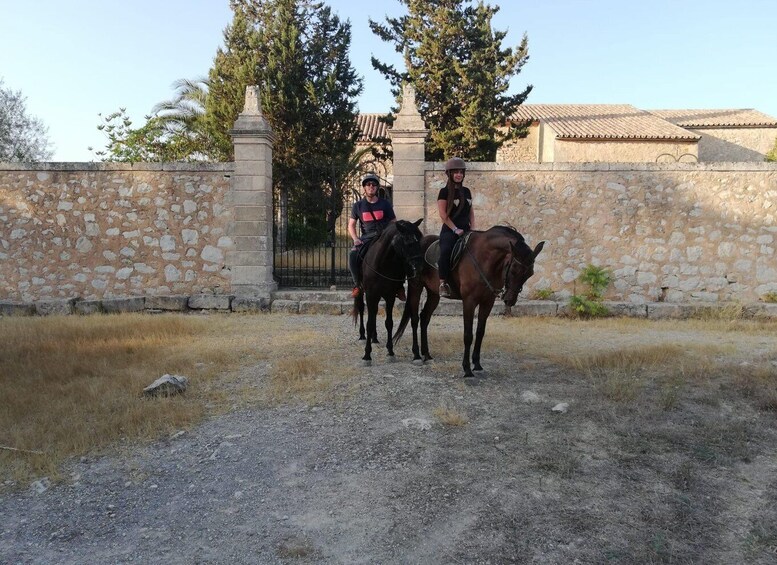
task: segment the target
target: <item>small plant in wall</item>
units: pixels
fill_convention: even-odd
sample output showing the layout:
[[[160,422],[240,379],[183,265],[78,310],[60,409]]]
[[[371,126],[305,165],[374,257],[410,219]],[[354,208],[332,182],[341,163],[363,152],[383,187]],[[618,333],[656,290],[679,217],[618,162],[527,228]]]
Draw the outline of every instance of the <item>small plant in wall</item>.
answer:
[[[588,292],[582,295],[575,294],[570,299],[570,305],[572,309],[578,316],[588,318],[606,316],[609,312],[602,302],[604,292],[611,282],[612,278],[611,272],[605,268],[590,264],[584,268],[577,280],[588,286]]]
[[[763,295],[762,298],[763,301],[769,303],[777,303],[777,292],[773,291],[770,291]]]
[[[553,299],[555,293],[552,289],[548,287],[549,288],[542,288],[536,289],[533,295],[533,299],[538,300],[549,300]]]

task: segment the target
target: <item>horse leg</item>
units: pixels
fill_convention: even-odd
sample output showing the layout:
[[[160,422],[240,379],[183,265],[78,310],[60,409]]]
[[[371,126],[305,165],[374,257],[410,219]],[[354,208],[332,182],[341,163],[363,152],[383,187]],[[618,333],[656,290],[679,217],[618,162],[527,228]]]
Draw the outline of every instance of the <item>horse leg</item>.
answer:
[[[464,352],[462,364],[465,379],[474,377],[470,364],[470,351],[473,339],[473,334],[472,330],[474,318],[474,312],[475,304],[469,301],[465,301],[463,305],[464,337]]]
[[[393,358],[395,354],[393,348],[393,342],[391,338],[393,331],[393,312],[395,297],[390,295],[385,302],[386,313],[385,328],[389,337],[386,344],[387,352],[387,356],[391,357]]]
[[[481,347],[485,332],[487,320],[493,306],[493,300],[489,302],[491,303],[481,304],[478,311],[478,322],[475,337],[475,343],[472,355],[473,369],[476,371],[482,371],[483,369],[480,363],[480,355]]]
[[[427,288],[427,297],[425,305],[420,315],[421,331],[421,353],[425,362],[433,359],[429,352],[428,339],[428,327],[431,317],[439,302],[440,298],[436,292],[430,292]]]
[[[371,361],[372,340],[376,333],[376,322],[378,307],[378,303],[379,297],[375,298],[368,294],[366,301],[367,315],[365,353],[363,359],[368,365]]]
[[[363,295],[361,295],[353,300],[356,304],[355,309],[358,315],[359,321],[359,340],[365,340],[366,338],[365,334],[364,315],[364,304]]]
[[[417,285],[408,284],[408,301],[405,307],[410,309],[410,313],[413,345],[412,344],[413,360],[414,362],[422,360],[419,350],[418,333],[419,309],[421,294],[423,288]]]

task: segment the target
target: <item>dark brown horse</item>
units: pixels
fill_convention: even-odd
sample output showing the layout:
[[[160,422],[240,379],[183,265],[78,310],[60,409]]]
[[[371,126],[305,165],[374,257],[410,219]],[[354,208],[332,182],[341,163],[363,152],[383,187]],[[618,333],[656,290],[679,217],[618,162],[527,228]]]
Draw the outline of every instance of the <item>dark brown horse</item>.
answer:
[[[523,236],[511,227],[495,226],[488,230],[471,232],[458,264],[454,267],[448,280],[451,290],[451,298],[462,300],[464,323],[464,352],[462,365],[465,377],[474,377],[470,363],[470,349],[472,345],[474,312],[479,306],[477,330],[471,358],[474,371],[481,371],[480,352],[488,317],[497,298],[501,296],[508,308],[513,306],[526,281],[533,275],[535,259],[543,248],[545,241],[541,242],[532,250],[526,243]],[[420,278],[409,281],[408,297],[399,326],[392,340],[395,346],[410,320],[412,325],[414,360],[421,360],[418,344],[417,331],[421,293],[425,287],[427,292],[425,305],[420,313],[421,329],[421,351],[424,361],[433,359],[429,353],[427,329],[430,319],[439,302],[439,276],[436,267],[425,263]],[[420,243],[424,253],[437,240],[438,236],[425,236]]]
[[[387,340],[387,356],[394,357],[394,351],[391,337],[393,328],[393,310],[396,294],[400,287],[404,285],[405,280],[417,277],[421,270],[423,262],[420,245],[422,234],[418,227],[423,220],[419,220],[413,223],[403,220],[391,223],[369,247],[362,261],[362,287],[364,291],[354,298],[353,318],[356,324],[357,318],[363,326],[363,316],[366,302],[367,311],[366,342],[363,360],[367,363],[371,362],[372,343],[377,341],[376,321],[380,299],[385,300]]]

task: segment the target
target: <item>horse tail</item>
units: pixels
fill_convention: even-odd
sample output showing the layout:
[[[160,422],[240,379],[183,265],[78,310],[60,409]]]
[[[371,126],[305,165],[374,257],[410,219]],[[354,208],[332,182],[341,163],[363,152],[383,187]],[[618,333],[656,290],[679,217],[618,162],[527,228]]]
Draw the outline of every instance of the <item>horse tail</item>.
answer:
[[[364,292],[362,291],[352,300],[354,301],[353,306],[351,313],[352,319],[355,327],[357,325],[361,316],[363,319],[364,310]]]
[[[401,320],[392,338],[392,343],[395,347],[403,335],[409,321],[411,317],[410,301],[408,296],[408,300],[405,302]]]

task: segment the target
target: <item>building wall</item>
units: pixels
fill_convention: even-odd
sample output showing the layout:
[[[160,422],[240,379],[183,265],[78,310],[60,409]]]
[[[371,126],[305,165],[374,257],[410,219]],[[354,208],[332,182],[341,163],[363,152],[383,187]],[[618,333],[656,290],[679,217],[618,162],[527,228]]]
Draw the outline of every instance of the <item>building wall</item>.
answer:
[[[696,160],[698,153],[697,142],[643,141],[598,141],[576,140],[561,140],[555,139],[555,155],[553,161],[575,163],[598,162],[651,163],[666,161],[675,162],[681,159],[688,160]],[[544,163],[550,161],[543,159]]]
[[[688,130],[703,136],[699,143],[699,161],[704,162],[763,162],[766,154],[774,147],[777,136],[777,128],[732,128],[710,129]]]
[[[682,302],[705,301],[756,301],[766,293],[777,291],[777,260],[775,254],[777,227],[777,166],[769,164],[730,164],[723,166],[696,164],[629,164],[514,164],[472,163],[467,172],[466,183],[473,191],[477,226],[483,228],[497,224],[511,224],[523,234],[532,247],[542,240],[547,242],[522,296],[531,296],[533,289],[550,288],[563,297],[585,290],[575,281],[584,267],[590,263],[612,269],[615,283],[608,289],[606,298],[640,304],[652,301]],[[427,220],[423,223],[426,233],[439,233],[440,225],[435,199],[444,179],[442,164],[428,164],[425,179]]]
[[[528,135],[524,138],[511,140],[507,142],[497,151],[496,162],[503,163],[538,162],[539,142],[539,125],[535,124],[528,127]]]
[[[225,253],[233,245],[227,231],[230,215],[227,196],[233,164],[204,165],[174,164],[157,165],[135,164],[44,163],[34,165],[0,164],[0,299],[26,302],[43,299],[76,298],[90,299],[137,295],[194,294],[204,293],[225,294],[230,292],[230,272],[225,266]]]

